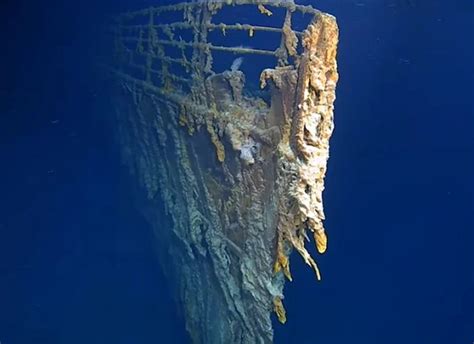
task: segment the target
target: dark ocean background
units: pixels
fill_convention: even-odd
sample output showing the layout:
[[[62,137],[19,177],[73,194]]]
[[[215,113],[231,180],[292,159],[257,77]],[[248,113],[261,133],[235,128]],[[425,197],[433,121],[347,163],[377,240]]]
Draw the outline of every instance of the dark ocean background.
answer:
[[[293,282],[286,285],[287,325],[281,326],[275,320],[275,343],[340,344],[472,344],[474,340],[474,4],[472,0],[325,0],[304,2],[336,15],[341,30],[338,60],[340,76],[336,105],[336,129],[333,136],[325,196],[329,250],[318,260],[324,276],[319,284],[297,254],[292,259]],[[188,343],[182,317],[178,313],[155,255],[150,228],[135,209],[126,171],[121,167],[108,119],[111,110],[97,62],[105,47],[99,36],[107,15],[161,3],[141,0],[68,1],[1,0],[0,13],[0,344],[121,344]]]

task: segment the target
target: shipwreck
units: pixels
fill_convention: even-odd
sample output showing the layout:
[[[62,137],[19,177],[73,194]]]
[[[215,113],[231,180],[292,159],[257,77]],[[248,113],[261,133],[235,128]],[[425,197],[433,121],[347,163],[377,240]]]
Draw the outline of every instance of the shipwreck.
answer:
[[[285,280],[291,280],[290,253],[297,252],[313,271],[316,279],[322,278],[316,260],[307,250],[307,245],[315,244],[318,253],[325,253],[327,242],[324,226],[323,194],[330,139],[333,129],[333,115],[336,85],[338,78],[336,56],[338,41],[338,28],[335,18],[310,6],[299,5],[291,1],[249,0],[200,1],[153,7],[117,15],[111,27],[113,54],[106,68],[111,77],[116,137],[120,144],[122,157],[138,190],[139,206],[153,228],[163,269],[173,285],[191,340],[196,343],[273,343],[272,314],[283,324],[286,320],[283,291]],[[239,22],[246,18],[232,13],[255,13],[263,24]],[[157,211],[164,204],[166,219]],[[242,44],[224,44],[241,39]]]

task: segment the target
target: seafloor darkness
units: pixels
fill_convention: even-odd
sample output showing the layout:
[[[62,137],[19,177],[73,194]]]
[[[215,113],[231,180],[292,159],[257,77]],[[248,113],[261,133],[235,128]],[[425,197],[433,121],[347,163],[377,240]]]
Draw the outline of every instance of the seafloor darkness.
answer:
[[[283,326],[276,323],[275,343],[453,344],[474,342],[474,83],[474,7],[471,0],[446,1],[432,0],[323,0],[311,4],[336,15],[341,29],[336,117],[325,195],[329,250],[320,260],[324,280],[318,284],[297,255],[292,262],[294,282],[287,285],[285,302],[289,321]],[[105,14],[158,3],[128,0],[95,2],[3,0],[0,4],[0,236],[0,343],[5,344],[54,344],[95,343],[108,344],[187,343],[187,335],[155,256],[149,228],[136,211],[107,124],[107,103],[95,57],[101,48],[98,33]]]

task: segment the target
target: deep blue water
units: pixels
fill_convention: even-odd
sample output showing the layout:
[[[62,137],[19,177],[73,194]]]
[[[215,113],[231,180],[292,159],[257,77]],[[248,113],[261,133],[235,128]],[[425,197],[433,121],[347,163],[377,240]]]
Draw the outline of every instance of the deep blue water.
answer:
[[[336,15],[341,29],[339,56],[340,81],[337,89],[336,118],[325,196],[329,250],[319,261],[324,279],[319,284],[297,255],[292,258],[293,283],[287,284],[285,302],[289,321],[283,326],[276,323],[276,343],[452,344],[474,342],[474,61],[473,40],[474,6],[472,1],[406,0],[321,0],[313,4]],[[47,1],[5,0],[0,3],[2,46],[0,57],[0,336],[1,344],[140,343],[187,343],[183,325],[154,254],[148,226],[134,209],[130,191],[105,120],[108,109],[100,98],[103,84],[96,74],[97,34],[106,14],[158,3],[151,1]]]

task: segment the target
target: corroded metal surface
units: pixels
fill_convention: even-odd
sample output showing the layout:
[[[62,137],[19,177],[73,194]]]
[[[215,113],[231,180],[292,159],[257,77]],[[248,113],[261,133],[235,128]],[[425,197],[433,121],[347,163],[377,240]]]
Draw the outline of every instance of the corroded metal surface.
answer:
[[[155,231],[162,265],[175,286],[177,298],[184,312],[187,329],[194,343],[271,343],[273,339],[271,316],[273,310],[281,323],[286,321],[283,299],[284,278],[291,279],[289,256],[294,248],[321,278],[318,266],[305,247],[308,232],[312,233],[318,252],[324,253],[327,243],[323,225],[324,215],[322,199],[330,139],[333,128],[333,108],[337,78],[336,57],[338,31],[335,19],[308,6],[301,6],[288,2],[238,0],[225,2],[196,2],[151,8],[118,16],[113,28],[115,44],[114,61],[109,70],[117,77],[114,99],[118,138],[121,144],[123,159],[143,194],[142,209]],[[226,72],[217,73],[212,69],[215,51],[240,55],[262,55],[272,59],[274,67],[262,70],[260,80],[262,89],[268,90],[269,99],[245,86],[246,76],[240,69],[241,60],[236,59]],[[279,27],[232,23],[215,23],[211,20],[223,7],[250,5],[263,16],[271,16],[275,9],[285,10]],[[277,49],[271,50],[214,44],[208,34],[217,30],[224,35],[230,31],[245,31],[250,35],[271,33],[280,35]],[[308,27],[300,32],[293,30],[291,17],[299,12],[311,17]],[[177,11],[183,20],[160,23],[160,14]],[[166,225],[158,214],[160,203],[164,203],[170,222]],[[181,30],[187,31],[191,40],[180,39]]]

